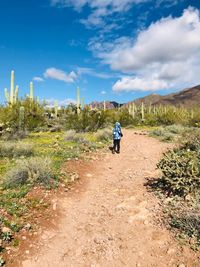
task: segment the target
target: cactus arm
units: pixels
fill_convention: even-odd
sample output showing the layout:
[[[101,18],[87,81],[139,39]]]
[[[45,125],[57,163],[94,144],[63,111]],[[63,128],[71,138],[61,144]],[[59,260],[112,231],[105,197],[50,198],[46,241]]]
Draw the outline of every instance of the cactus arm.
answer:
[[[11,78],[10,93],[10,99],[9,103],[12,105],[14,101],[14,72],[12,69],[11,74]]]
[[[81,109],[84,109],[85,101],[84,103],[84,98],[82,97]]]
[[[19,87],[17,84],[14,94],[14,102],[15,104],[18,100],[18,97]]]

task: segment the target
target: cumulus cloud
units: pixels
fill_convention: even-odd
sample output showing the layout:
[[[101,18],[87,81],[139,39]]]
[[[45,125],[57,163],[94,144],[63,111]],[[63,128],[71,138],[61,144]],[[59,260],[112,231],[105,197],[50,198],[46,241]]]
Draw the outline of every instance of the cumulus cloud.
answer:
[[[103,95],[107,94],[106,93],[105,89],[104,91],[103,89],[100,94]]]
[[[168,83],[164,81],[155,79],[145,79],[136,77],[123,77],[123,78],[119,80],[114,84],[113,89],[115,91],[138,91],[156,91],[162,89],[167,89],[168,87]]]
[[[198,53],[200,48],[200,28],[199,11],[191,8],[185,10],[182,16],[178,18],[169,17],[152,24],[146,29],[140,32],[136,40],[133,40],[129,38],[121,38],[115,41],[111,48],[111,51],[107,52],[101,51],[98,55],[104,62],[109,64],[113,69],[125,71],[134,71],[142,68],[146,65],[171,62],[176,61],[184,61],[189,58],[194,56],[194,54]]]
[[[172,17],[163,18],[155,23],[153,23],[146,29],[141,31],[135,39],[128,37],[122,37],[111,43],[107,43],[101,44],[97,42],[90,43],[90,46],[93,50],[95,55],[102,60],[103,63],[110,65],[111,69],[120,71],[128,74],[131,76],[120,79],[113,87],[113,90],[142,90],[147,90],[147,88],[154,90],[169,88],[181,88],[181,86],[189,86],[199,82],[200,56],[200,19],[199,10],[192,8],[188,8],[183,12],[182,16],[174,18]]]
[[[33,81],[39,82],[43,82],[45,80],[41,77],[35,76],[33,79]]]
[[[73,71],[69,73],[69,74],[62,70],[54,68],[49,68],[45,71],[44,76],[46,78],[54,79],[56,80],[63,81],[67,83],[71,83],[75,82],[75,81],[77,78],[77,74]]]

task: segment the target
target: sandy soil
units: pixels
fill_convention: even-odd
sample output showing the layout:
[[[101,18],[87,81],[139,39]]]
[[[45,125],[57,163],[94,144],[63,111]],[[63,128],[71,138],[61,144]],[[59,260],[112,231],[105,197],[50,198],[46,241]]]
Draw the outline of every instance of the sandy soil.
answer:
[[[154,267],[179,266],[196,267],[200,266],[198,258],[198,254],[185,247],[181,248],[177,241],[173,239],[172,235],[163,227],[159,226],[156,215],[160,208],[159,203],[153,194],[148,192],[144,184],[147,178],[157,176],[156,164],[163,153],[169,145],[160,142],[152,138],[142,135],[136,135],[132,130],[124,130],[124,135],[120,154],[112,154],[108,151],[102,155],[98,160],[93,160],[89,165],[84,163],[77,162],[74,166],[81,176],[80,182],[72,188],[71,192],[67,192],[56,199],[52,205],[52,212],[59,209],[59,215],[55,218],[57,226],[55,229],[47,229],[42,231],[39,239],[31,246],[36,249],[29,249],[28,254],[22,262],[18,257],[19,262],[15,262],[13,266],[32,267],[79,267],[129,266]]]

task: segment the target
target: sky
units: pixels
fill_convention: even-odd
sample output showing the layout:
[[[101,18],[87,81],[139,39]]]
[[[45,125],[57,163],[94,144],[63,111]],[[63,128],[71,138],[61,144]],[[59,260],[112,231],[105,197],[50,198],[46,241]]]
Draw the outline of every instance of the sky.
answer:
[[[76,88],[79,87],[85,102],[109,100],[123,103],[152,93],[167,94],[200,84],[200,0],[194,0],[50,0],[0,0],[0,103],[5,103],[4,88],[10,88],[10,71],[15,70],[15,85],[19,85],[19,93],[21,98],[29,93],[29,82],[34,81],[34,95],[51,103],[58,99],[60,105],[65,105],[76,100]]]

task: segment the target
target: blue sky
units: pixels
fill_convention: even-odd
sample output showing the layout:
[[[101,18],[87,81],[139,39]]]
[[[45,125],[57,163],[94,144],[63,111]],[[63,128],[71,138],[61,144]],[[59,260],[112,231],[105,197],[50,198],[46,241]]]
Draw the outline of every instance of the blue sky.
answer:
[[[76,87],[79,86],[86,103],[93,101],[114,100],[122,103],[152,93],[158,93],[165,94],[186,88],[200,83],[200,17],[199,13],[200,1],[194,0],[67,0],[0,0],[0,102],[4,103],[4,87],[10,88],[10,71],[15,69],[15,84],[19,85],[21,97],[29,92],[29,82],[34,80],[35,94],[42,99],[47,99],[51,102],[56,98],[62,105],[76,99]]]

